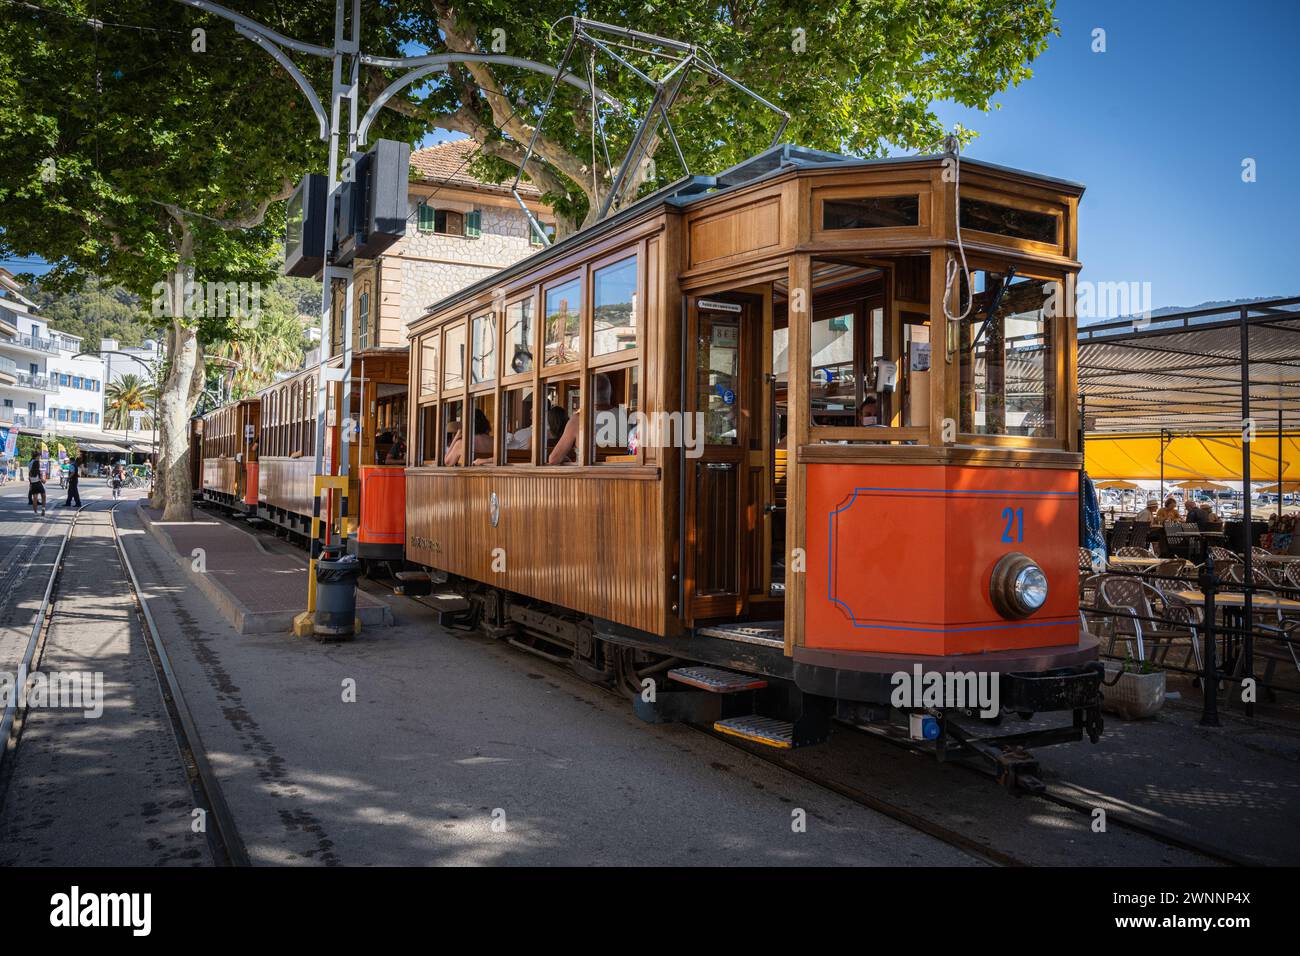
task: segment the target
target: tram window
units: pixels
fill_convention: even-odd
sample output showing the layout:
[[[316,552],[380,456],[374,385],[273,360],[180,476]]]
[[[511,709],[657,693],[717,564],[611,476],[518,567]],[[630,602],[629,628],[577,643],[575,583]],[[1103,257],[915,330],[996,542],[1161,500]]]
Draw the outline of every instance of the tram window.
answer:
[[[497,320],[494,312],[473,318],[472,325],[471,354],[471,384],[476,384],[493,381],[496,377],[496,360]]]
[[[532,299],[528,298],[507,306],[505,323],[506,375],[529,372],[533,370],[536,333]]]
[[[812,323],[811,346],[812,350],[812,380],[810,391],[812,423],[816,425],[851,426],[855,424],[855,410],[857,402],[857,381],[854,369],[866,363],[858,362],[855,312],[850,310],[837,315],[817,320]]]
[[[420,459],[423,464],[436,464],[439,460],[437,440],[438,408],[437,404],[424,405],[420,410],[419,423],[420,433],[419,437]]]
[[[644,435],[638,421],[639,399],[638,369],[634,366],[592,373],[590,391],[593,402],[593,457],[596,464],[635,464],[640,443],[653,436]]]
[[[420,346],[420,368],[419,390],[421,396],[436,395],[438,390],[438,335],[436,333],[422,339]]]
[[[637,258],[635,255],[618,262],[593,271],[593,321],[592,354],[597,356],[637,347]]]
[[[581,413],[580,406],[579,379],[575,378],[553,380],[544,384],[543,426],[545,433],[545,462],[549,464],[570,464],[576,460],[576,437]],[[571,428],[569,423],[575,419],[579,419]]]
[[[1014,276],[1009,283],[1005,274],[974,272],[974,304],[969,317],[962,323],[960,347],[961,431],[970,434],[1056,438],[1056,392],[1055,323],[1046,306],[1052,286],[1048,280]]]
[[[442,382],[443,392],[463,388],[464,382],[466,337],[466,328],[462,321],[447,327],[444,339],[444,364]]]
[[[961,228],[981,231],[1014,238],[1054,245],[1058,244],[1057,217],[1052,214],[1017,208],[973,198],[963,197],[960,204]]]
[[[740,372],[739,326],[737,320],[711,317],[707,323],[702,321],[697,352],[697,399],[699,407],[705,416],[705,443],[715,445],[737,445],[739,440],[739,394],[741,389]]]
[[[550,366],[566,364],[578,360],[580,320],[582,306],[581,279],[575,278],[547,290],[545,299],[546,309],[544,365]]]
[[[504,448],[504,464],[510,465],[527,464],[532,462],[533,434],[533,389],[527,387],[506,390],[503,394],[503,428],[505,437]]]
[[[913,226],[919,225],[919,199],[917,195],[900,196],[857,197],[823,201],[823,230],[835,230]]]
[[[448,464],[447,451],[459,440],[463,425],[463,401],[457,400],[443,403],[442,434],[441,454],[438,460],[440,464]]]
[[[472,454],[467,454],[463,463],[469,465],[490,465],[495,463],[494,423],[496,419],[495,414],[495,393],[490,391],[475,396],[472,401],[473,441]]]

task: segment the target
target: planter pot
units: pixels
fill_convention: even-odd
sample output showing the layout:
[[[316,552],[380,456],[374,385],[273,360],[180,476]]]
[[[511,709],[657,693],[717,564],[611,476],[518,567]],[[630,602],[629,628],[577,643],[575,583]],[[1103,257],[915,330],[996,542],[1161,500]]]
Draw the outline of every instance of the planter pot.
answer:
[[[1122,672],[1114,686],[1102,686],[1103,710],[1117,715],[1124,719],[1133,720],[1151,717],[1161,709],[1165,700],[1166,686],[1166,675],[1162,670],[1150,673]],[[1118,662],[1104,661],[1107,685],[1113,679],[1123,666]]]

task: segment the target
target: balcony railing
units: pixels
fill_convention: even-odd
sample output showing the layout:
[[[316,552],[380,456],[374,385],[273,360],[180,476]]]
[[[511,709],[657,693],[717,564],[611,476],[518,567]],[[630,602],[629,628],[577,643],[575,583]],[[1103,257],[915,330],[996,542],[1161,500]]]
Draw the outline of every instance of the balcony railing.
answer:
[[[8,408],[2,408],[0,412],[0,420],[7,421],[18,427],[33,429],[43,429],[45,425],[45,417],[40,413],[14,412]]]
[[[8,338],[0,338],[0,347],[13,346],[57,355],[61,349],[58,340],[50,337],[39,337],[28,334],[19,334]]]
[[[54,393],[58,391],[58,383],[47,375],[35,374],[30,372],[18,371],[16,377],[16,386],[19,387]]]

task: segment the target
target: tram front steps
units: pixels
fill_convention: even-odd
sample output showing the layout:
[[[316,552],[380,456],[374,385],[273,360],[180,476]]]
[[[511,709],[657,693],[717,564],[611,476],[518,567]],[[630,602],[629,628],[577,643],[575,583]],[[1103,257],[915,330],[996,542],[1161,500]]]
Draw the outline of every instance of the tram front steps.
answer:
[[[634,698],[634,712],[646,722],[667,722],[678,721],[711,726],[715,731],[769,747],[789,749],[823,742],[829,735],[833,704],[829,699],[804,694],[792,684],[710,666],[687,666],[667,671],[669,680],[687,689],[656,689],[650,696],[644,693]]]

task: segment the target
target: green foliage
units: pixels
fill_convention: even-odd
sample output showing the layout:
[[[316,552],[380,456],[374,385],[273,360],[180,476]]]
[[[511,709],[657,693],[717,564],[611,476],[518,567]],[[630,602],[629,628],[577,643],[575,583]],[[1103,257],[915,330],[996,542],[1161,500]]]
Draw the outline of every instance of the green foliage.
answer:
[[[216,352],[217,357],[239,364],[233,368],[231,396],[236,399],[250,396],[275,381],[279,373],[295,370],[301,367],[308,345],[305,332],[312,320],[299,313],[301,301],[284,293],[293,291],[292,287],[282,289],[278,284],[263,293],[260,312],[233,336],[221,343]],[[315,306],[319,309],[319,290]]]
[[[629,5],[598,0],[583,4],[578,15],[699,44],[722,69],[792,115],[783,139],[802,145],[864,156],[883,156],[890,147],[936,151],[945,135],[931,105],[941,99],[988,111],[993,95],[1031,76],[1029,64],[1046,49],[1048,37],[1056,32],[1053,0],[822,0],[703,2],[684,0]],[[535,0],[523,7],[515,0],[476,0],[451,4],[435,0],[404,17],[397,26],[400,38],[441,52],[448,22],[486,51],[495,38],[504,40],[505,53],[553,64],[559,62],[572,31],[567,23],[551,24],[577,12],[571,0]],[[770,145],[780,120],[739,90],[698,78],[684,89],[671,114],[679,141],[693,172],[717,172]],[[469,97],[462,70],[456,68],[412,97],[432,123],[466,131],[480,140],[500,138],[499,132],[482,137],[465,122],[466,112],[491,129],[503,118],[480,93]],[[629,107],[628,114],[605,117],[614,163],[618,163],[653,92],[627,69],[598,54],[596,83]],[[554,111],[543,123],[541,136],[586,165],[592,161],[592,125],[587,94],[561,84]],[[535,123],[551,78],[514,68],[492,67],[493,82],[521,120]],[[570,188],[562,195],[546,194],[559,212],[579,218],[586,208],[591,184],[587,169],[585,187],[568,171]],[[664,140],[656,153],[657,174],[644,188],[666,184],[683,173],[671,144]],[[515,165],[495,157],[482,160],[473,171],[499,181],[514,177]],[[645,72],[653,60],[618,50]],[[586,64],[579,60],[574,67],[585,76]],[[665,65],[650,74],[663,77]]]
[[[152,333],[150,320],[140,307],[139,298],[118,285],[113,285],[98,277],[90,276],[81,288],[65,292],[56,292],[37,282],[28,286],[23,292],[36,304],[38,313],[49,320],[55,330],[82,337],[85,350],[98,350],[102,338],[116,339],[121,346],[138,346]]]
[[[0,256],[42,256],[55,267],[40,283],[49,292],[80,288],[93,273],[124,287],[152,310],[160,280],[177,267],[185,251],[175,210],[192,234],[191,260],[197,281],[268,282],[277,274],[284,203],[267,201],[285,195],[305,171],[323,168],[326,158],[315,119],[291,78],[229,23],[171,0],[45,0],[39,5],[8,4],[0,21],[0,204]],[[286,33],[324,42],[333,34],[333,5],[232,2],[231,6]],[[200,320],[200,341],[217,342],[235,332],[234,319],[211,316]],[[329,89],[329,62],[302,56],[302,68],[318,89]],[[386,115],[375,134],[395,128],[407,139],[411,121]],[[206,52],[194,51],[193,28],[206,29]],[[398,53],[395,44],[374,40],[374,52]],[[97,30],[87,23],[93,16],[105,23]]]
[[[63,448],[74,462],[81,453],[78,445],[75,439],[68,436],[62,435],[55,439],[47,440],[38,436],[20,434],[17,439],[16,446],[16,458],[25,465],[32,457],[39,457],[41,450],[49,450],[51,461],[57,464],[59,447]]]

